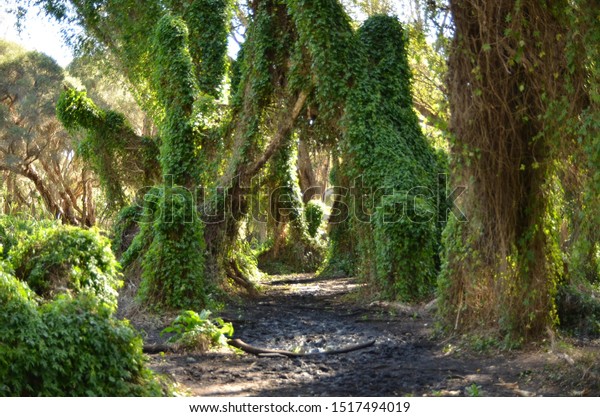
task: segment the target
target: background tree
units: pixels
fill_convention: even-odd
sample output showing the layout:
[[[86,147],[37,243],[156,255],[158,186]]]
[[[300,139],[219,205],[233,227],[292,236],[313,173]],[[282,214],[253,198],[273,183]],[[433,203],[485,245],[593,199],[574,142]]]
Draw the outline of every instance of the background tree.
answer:
[[[5,214],[15,209],[42,213],[46,210],[53,217],[70,224],[89,226],[95,223],[95,209],[92,174],[76,158],[71,139],[55,116],[55,106],[61,91],[65,75],[63,71],[51,58],[36,52],[27,52],[12,43],[0,41],[0,142],[0,166],[7,189],[4,198]],[[43,202],[42,207],[36,208],[39,199]]]

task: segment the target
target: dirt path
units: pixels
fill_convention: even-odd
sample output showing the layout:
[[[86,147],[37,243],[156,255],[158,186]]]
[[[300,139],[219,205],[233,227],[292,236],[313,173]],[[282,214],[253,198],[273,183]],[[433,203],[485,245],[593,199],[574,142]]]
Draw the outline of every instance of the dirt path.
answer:
[[[194,355],[173,354],[151,355],[151,365],[156,371],[170,375],[189,394],[201,396],[336,396],[479,395],[483,396],[584,395],[600,395],[595,365],[599,356],[592,356],[590,367],[586,368],[588,356],[583,355],[579,367],[579,358],[542,348],[517,352],[490,351],[483,353],[467,352],[452,341],[433,338],[434,319],[422,310],[391,311],[380,307],[360,307],[348,301],[347,294],[358,285],[351,279],[316,280],[311,275],[276,276],[265,284],[265,295],[242,305],[230,306],[222,315],[235,323],[235,337],[257,346],[285,350],[320,351],[375,340],[374,346],[354,352],[336,355],[314,355],[291,359],[286,357],[260,357],[248,354],[239,355],[227,350]],[[590,341],[585,346],[586,352],[599,353],[600,341]]]

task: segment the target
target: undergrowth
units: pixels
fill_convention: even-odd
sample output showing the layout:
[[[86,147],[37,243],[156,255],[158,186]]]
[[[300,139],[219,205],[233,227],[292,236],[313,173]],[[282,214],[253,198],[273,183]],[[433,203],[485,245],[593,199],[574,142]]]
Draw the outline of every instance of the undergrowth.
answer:
[[[1,218],[0,295],[0,396],[158,396],[172,393],[146,366],[146,359],[142,351],[142,339],[129,323],[115,318],[117,288],[120,284],[119,266],[111,252],[109,241],[96,230],[85,230],[53,223]]]
[[[167,333],[175,333],[169,338],[169,342],[174,343],[181,349],[189,351],[198,351],[202,352],[214,347],[226,347],[228,338],[232,337],[234,330],[233,326],[230,322],[226,322],[220,317],[211,318],[212,313],[208,310],[203,310],[199,313],[191,310],[188,310],[183,312],[174,319],[172,323],[161,332],[161,335]]]

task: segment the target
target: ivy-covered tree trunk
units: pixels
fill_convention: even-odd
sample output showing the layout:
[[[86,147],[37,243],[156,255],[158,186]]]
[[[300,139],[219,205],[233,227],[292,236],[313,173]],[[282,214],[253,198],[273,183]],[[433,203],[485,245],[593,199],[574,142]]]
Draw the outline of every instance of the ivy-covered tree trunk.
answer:
[[[271,249],[262,255],[260,261],[277,262],[295,271],[314,272],[322,261],[323,247],[314,237],[309,234],[302,194],[297,173],[298,145],[295,137],[291,135],[284,139],[282,145],[270,161],[268,190],[270,205],[268,224],[273,231],[272,235],[273,243]]]
[[[456,0],[451,2],[456,28],[456,33],[450,63],[449,85],[452,117],[451,124],[455,139],[452,147],[454,183],[469,188],[462,203],[468,222],[451,221],[445,236],[446,252],[444,269],[440,283],[441,311],[448,327],[461,331],[498,331],[512,341],[538,336],[557,323],[555,295],[563,268],[558,239],[559,213],[557,209],[562,197],[556,174],[556,166],[561,157],[562,144],[572,139],[573,132],[568,130],[570,118],[579,112],[583,104],[580,97],[570,94],[571,89],[578,90],[582,87],[577,67],[567,56],[568,25],[564,18],[569,7],[567,2],[547,2],[539,0],[490,2],[479,0]]]
[[[204,225],[197,212],[196,187],[214,185],[210,158],[215,158],[214,122],[215,104],[224,77],[230,4],[227,0],[202,0],[164,5],[149,2],[142,7],[131,1],[111,2],[99,7],[90,7],[86,0],[71,2],[87,34],[111,52],[134,88],[138,100],[160,129],[160,138],[141,138],[134,134],[122,115],[98,109],[84,94],[70,90],[64,94],[59,105],[59,114],[65,126],[83,128],[89,132],[85,142],[89,151],[85,156],[99,174],[110,201],[121,207],[127,199],[126,186],[140,187],[123,168],[136,163],[146,178],[142,185],[161,184],[145,194],[140,232],[123,256],[126,266],[139,258],[142,265],[141,296],[154,305],[169,308],[201,308],[207,304],[209,291],[205,272]],[[50,12],[62,19],[61,5],[48,6]],[[160,143],[160,156],[156,148]]]
[[[423,136],[412,104],[411,75],[407,60],[404,31],[397,19],[385,16],[378,16],[367,19],[358,33],[364,63],[355,87],[351,90],[346,108],[345,129],[345,149],[350,161],[348,174],[354,187],[351,215],[352,227],[358,235],[359,272],[381,289],[386,297],[407,300],[420,300],[432,295],[437,271],[436,260],[438,246],[437,228],[438,214],[437,165],[434,151]]]
[[[184,21],[166,14],[158,23],[155,34],[155,69],[154,80],[160,103],[164,108],[165,116],[160,126],[162,141],[160,157],[164,183],[156,192],[157,201],[153,201],[153,214],[150,244],[142,260],[143,276],[141,295],[156,305],[174,308],[198,308],[206,305],[207,295],[204,279],[204,255],[203,224],[197,215],[194,194],[199,178],[199,147],[194,132],[193,109],[200,92],[197,86],[191,57],[188,51],[188,31]]]

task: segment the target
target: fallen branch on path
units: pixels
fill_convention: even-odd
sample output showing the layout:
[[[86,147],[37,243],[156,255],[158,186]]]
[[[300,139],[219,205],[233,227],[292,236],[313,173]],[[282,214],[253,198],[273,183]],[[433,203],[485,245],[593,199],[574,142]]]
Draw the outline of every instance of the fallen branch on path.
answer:
[[[375,339],[364,343],[345,347],[338,349],[319,352],[311,352],[305,353],[274,349],[267,349],[253,346],[246,343],[239,339],[233,339],[228,341],[228,344],[232,346],[240,349],[245,352],[257,355],[262,355],[266,354],[273,355],[282,355],[288,357],[296,357],[311,356],[325,354],[337,354],[346,353],[366,348],[375,344]]]
[[[239,339],[228,340],[229,345],[240,349],[245,352],[265,357],[279,357],[283,356],[288,357],[295,357],[312,356],[326,354],[339,354],[346,353],[366,348],[374,345],[375,340],[373,340],[360,344],[343,347],[339,349],[305,353],[274,349],[269,349],[257,347],[248,344]],[[173,353],[178,351],[176,346],[169,344],[156,344],[152,345],[143,345],[143,352],[147,354],[157,354],[162,352],[169,353]]]

